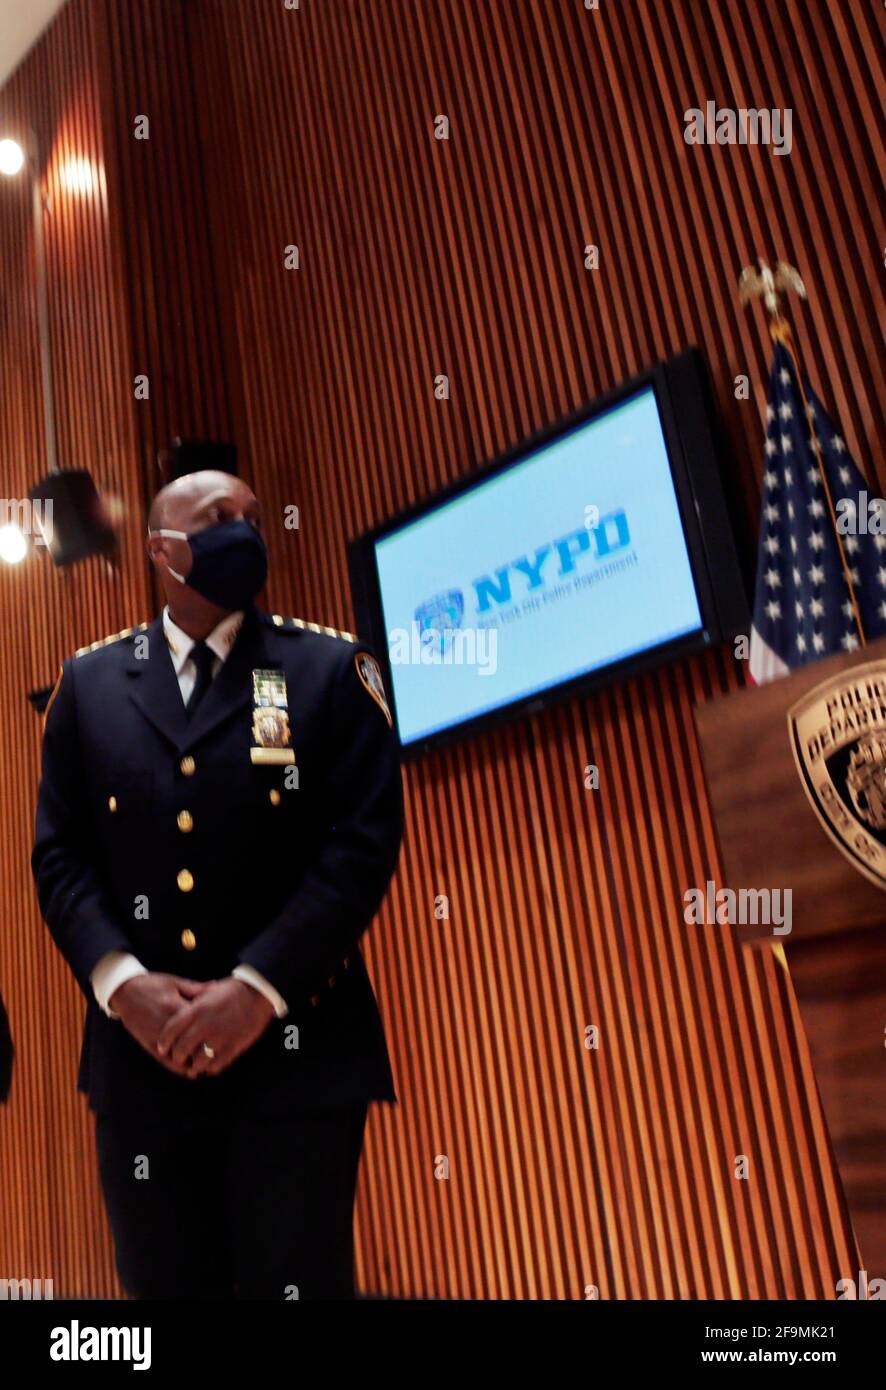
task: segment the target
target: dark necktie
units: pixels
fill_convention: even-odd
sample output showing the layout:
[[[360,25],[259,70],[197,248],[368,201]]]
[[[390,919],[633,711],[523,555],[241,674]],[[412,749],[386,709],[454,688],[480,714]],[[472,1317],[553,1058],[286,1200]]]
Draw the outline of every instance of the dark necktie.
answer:
[[[194,686],[186,705],[186,712],[188,719],[192,718],[194,713],[212,682],[212,670],[215,659],[215,653],[203,642],[196,642],[189,653],[196,667],[196,678]]]

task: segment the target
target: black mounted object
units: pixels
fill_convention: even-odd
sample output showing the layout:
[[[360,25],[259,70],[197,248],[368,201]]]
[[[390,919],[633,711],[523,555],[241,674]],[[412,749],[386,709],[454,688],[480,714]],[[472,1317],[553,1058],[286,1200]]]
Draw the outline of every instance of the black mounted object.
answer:
[[[45,711],[49,703],[50,698],[55,687],[54,685],[48,685],[28,692],[27,698],[32,707],[38,715],[42,715]]]
[[[14,1056],[14,1049],[12,1037],[6,1010],[0,995],[0,1103],[6,1102],[9,1096],[12,1080]]]
[[[176,438],[168,450],[162,452],[159,460],[163,485],[183,476],[206,470],[215,470],[237,476],[237,446],[233,443],[209,440],[188,440]]]
[[[71,469],[51,473],[32,487],[28,494],[36,526],[55,565],[64,566],[94,555],[111,555],[116,549],[116,536],[103,501],[92,477],[87,471]]]

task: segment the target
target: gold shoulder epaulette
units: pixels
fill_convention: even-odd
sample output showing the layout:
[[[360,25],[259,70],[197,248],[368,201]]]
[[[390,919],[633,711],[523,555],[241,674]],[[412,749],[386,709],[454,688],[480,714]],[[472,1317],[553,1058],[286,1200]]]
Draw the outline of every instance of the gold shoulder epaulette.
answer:
[[[321,625],[298,618],[292,617],[285,617],[278,614],[272,614],[272,620],[275,625],[290,630],[296,628],[339,638],[352,643],[357,641],[356,635],[331,627]]]
[[[150,625],[145,622],[110,635],[91,644],[76,650],[74,656],[79,657],[114,643],[130,636],[137,632],[143,631]]]

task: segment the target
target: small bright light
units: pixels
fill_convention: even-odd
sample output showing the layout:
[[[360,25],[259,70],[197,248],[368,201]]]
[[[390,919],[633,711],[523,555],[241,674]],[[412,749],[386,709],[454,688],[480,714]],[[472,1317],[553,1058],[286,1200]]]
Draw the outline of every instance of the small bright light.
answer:
[[[25,155],[21,146],[15,140],[7,139],[0,140],[0,173],[7,176],[13,176],[21,170],[25,161]]]
[[[18,526],[13,524],[6,524],[0,528],[0,560],[10,564],[17,564],[23,560],[27,552],[27,542],[24,534]]]

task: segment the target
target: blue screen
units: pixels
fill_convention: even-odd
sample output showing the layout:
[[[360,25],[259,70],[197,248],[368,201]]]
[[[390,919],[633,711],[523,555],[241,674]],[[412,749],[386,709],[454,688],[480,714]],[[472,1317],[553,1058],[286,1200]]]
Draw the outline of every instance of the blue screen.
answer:
[[[400,737],[404,746],[572,679],[700,630],[703,626],[655,395],[650,387],[535,451],[475,487],[375,541],[375,553]]]

